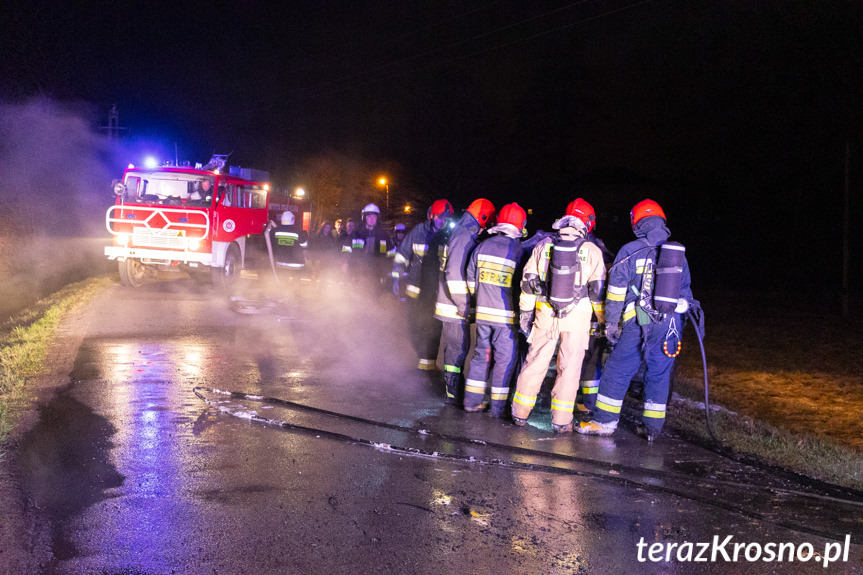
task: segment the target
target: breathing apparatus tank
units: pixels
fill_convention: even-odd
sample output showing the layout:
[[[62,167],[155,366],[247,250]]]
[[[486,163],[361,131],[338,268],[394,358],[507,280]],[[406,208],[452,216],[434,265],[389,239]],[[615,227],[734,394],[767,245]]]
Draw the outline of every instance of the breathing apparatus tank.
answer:
[[[660,245],[655,270],[655,281],[653,299],[653,306],[656,311],[665,314],[674,313],[680,294],[685,256],[685,247],[678,242],[668,241]]]
[[[564,317],[576,299],[575,276],[580,270],[579,250],[585,238],[564,239],[556,238],[551,253],[549,281],[549,292],[548,301],[558,317]]]

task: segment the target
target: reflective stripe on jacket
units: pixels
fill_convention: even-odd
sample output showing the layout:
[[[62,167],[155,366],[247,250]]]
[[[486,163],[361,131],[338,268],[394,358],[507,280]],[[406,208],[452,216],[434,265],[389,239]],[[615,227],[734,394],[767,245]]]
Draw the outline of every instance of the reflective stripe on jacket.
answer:
[[[470,296],[466,279],[466,271],[471,253],[479,243],[478,238],[482,228],[474,216],[466,212],[462,216],[444,248],[441,265],[435,310],[435,317],[441,321],[452,322],[463,322],[469,319],[469,310]]]

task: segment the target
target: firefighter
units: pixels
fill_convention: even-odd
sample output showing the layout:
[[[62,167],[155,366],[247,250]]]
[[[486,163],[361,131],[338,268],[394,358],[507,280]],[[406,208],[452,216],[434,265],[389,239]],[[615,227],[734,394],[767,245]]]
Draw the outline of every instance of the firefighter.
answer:
[[[398,248],[401,244],[406,234],[406,229],[405,224],[401,223],[397,223],[394,228],[393,237],[394,248]]]
[[[499,212],[496,225],[489,229],[491,236],[480,243],[471,255],[466,274],[468,288],[475,298],[476,312],[476,345],[465,382],[464,401],[464,411],[473,412],[485,410],[484,400],[490,369],[491,373],[490,387],[491,416],[503,418],[508,400],[511,381],[517,359],[517,334],[516,305],[513,290],[513,277],[521,255],[521,239],[526,219],[526,211],[515,203],[504,206]]]
[[[277,283],[289,289],[288,296],[293,296],[296,285],[293,281],[296,275],[304,270],[307,258],[308,238],[308,233],[295,223],[295,215],[290,211],[285,211],[280,216],[280,224],[276,225],[274,221],[269,222],[266,229],[266,241],[272,257],[273,271]],[[282,280],[290,280],[291,284],[282,284]]]
[[[532,410],[558,343],[557,374],[551,393],[552,428],[557,433],[571,432],[583,357],[589,341],[590,321],[593,313],[603,320],[602,299],[605,267],[600,249],[585,237],[595,225],[595,212],[588,202],[579,197],[568,205],[565,215],[551,226],[559,233],[541,241],[533,250],[522,275],[520,301],[520,329],[527,335],[528,353],[518,378],[512,405],[512,419],[517,426],[524,426]]]
[[[392,241],[387,233],[378,223],[380,215],[380,209],[375,204],[371,203],[365,206],[361,213],[361,225],[351,234],[347,252],[349,256],[349,272],[351,276],[357,279],[373,292],[380,289],[386,272],[388,252],[392,249]]]
[[[394,226],[393,241],[393,246],[388,255],[389,259],[394,259],[398,249],[403,242],[406,234],[406,227],[403,223],[399,223]],[[407,298],[405,292],[405,287],[404,282],[401,282],[399,286],[399,293],[395,297],[401,302],[405,302]]]
[[[434,371],[441,332],[441,324],[433,318],[435,304],[441,253],[446,239],[445,235],[448,222],[453,215],[453,209],[449,201],[441,198],[432,203],[427,212],[427,220],[414,227],[406,236],[393,258],[393,293],[398,298],[402,284],[410,303],[408,317],[411,342],[418,356],[418,369],[425,371]]]
[[[601,377],[593,419],[579,424],[577,432],[589,435],[611,435],[617,426],[623,401],[631,379],[644,361],[646,369],[644,379],[644,408],[639,433],[651,442],[659,435],[664,423],[671,371],[680,340],[682,315],[693,301],[688,264],[680,251],[678,267],[654,271],[659,254],[670,235],[664,212],[657,202],[647,199],[635,205],[630,214],[632,229],[637,239],[624,245],[617,255],[609,273],[606,307],[606,328],[608,343],[613,346]],[[668,312],[659,312],[652,292],[655,281],[667,282],[672,273],[676,274],[677,287],[670,299],[675,299]]]
[[[495,206],[488,199],[478,199],[471,203],[452,231],[444,249],[441,266],[434,317],[442,322],[442,334],[446,403],[452,405],[460,405],[460,397],[462,372],[470,341],[470,298],[465,274],[471,253],[479,242],[479,236],[494,219]]]

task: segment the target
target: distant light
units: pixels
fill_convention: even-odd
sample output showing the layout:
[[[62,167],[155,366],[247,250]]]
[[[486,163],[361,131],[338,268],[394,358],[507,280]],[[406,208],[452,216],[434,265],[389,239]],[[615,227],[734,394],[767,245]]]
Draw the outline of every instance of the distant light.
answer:
[[[305,197],[305,190],[301,188],[297,188],[295,194],[296,192],[296,197],[301,198]]]
[[[145,167],[150,168],[154,168],[158,166],[158,161],[155,157],[149,156],[145,159],[144,163]]]
[[[127,169],[134,169],[134,167],[135,167],[133,163],[129,163]]]
[[[387,182],[386,178],[381,177],[379,180],[379,184],[382,185],[386,185],[387,183]]]
[[[405,213],[410,213],[411,211],[411,206],[409,205],[405,205],[404,210]]]

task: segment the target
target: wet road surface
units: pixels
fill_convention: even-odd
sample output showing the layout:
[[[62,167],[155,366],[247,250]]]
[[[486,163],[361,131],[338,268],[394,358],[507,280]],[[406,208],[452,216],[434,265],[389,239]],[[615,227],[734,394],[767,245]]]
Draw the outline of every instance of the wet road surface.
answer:
[[[552,435],[547,407],[534,412],[526,429],[442,405],[443,384],[416,371],[397,305],[371,306],[319,286],[297,290],[289,305],[259,309],[257,314],[237,313],[225,298],[186,279],[150,284],[136,291],[114,286],[67,329],[82,330],[71,373],[57,373],[57,392],[39,408],[39,420],[23,440],[17,458],[21,480],[49,536],[51,553],[41,560],[43,573],[485,573],[863,573],[863,502],[853,494],[738,464],[669,436],[650,446],[623,427],[611,438]],[[765,561],[769,544],[791,544],[803,552],[781,562]],[[696,561],[701,546],[730,537],[732,542]],[[734,543],[746,544],[732,562]],[[809,544],[816,555],[802,562]]]

